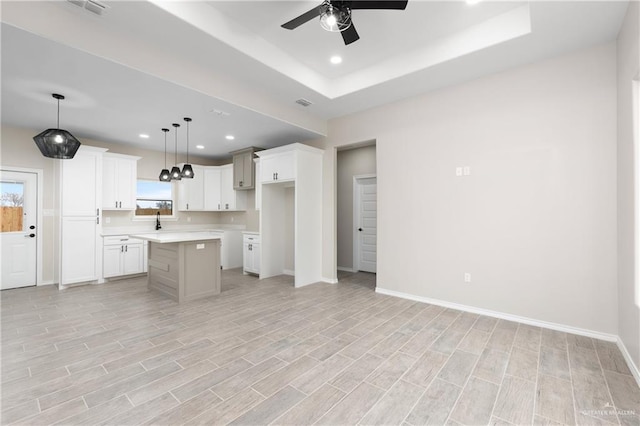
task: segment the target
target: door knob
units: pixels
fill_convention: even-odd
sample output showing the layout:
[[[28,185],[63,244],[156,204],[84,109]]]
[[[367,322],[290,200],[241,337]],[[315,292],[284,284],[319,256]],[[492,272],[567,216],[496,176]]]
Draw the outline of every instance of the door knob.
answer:
[[[359,230],[360,232],[364,230],[362,228],[358,228],[358,232]]]
[[[28,228],[32,230],[36,228],[34,227],[36,226],[32,225]]]
[[[25,234],[25,238],[34,238],[35,236],[35,234],[33,233],[29,234]]]

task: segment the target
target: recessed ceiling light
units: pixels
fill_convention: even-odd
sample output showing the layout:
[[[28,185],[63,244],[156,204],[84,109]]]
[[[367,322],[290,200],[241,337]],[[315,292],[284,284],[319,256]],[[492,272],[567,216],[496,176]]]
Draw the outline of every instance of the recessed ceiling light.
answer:
[[[330,58],[330,62],[333,64],[337,64],[335,65],[342,63],[342,59],[341,57],[336,55],[337,56],[333,56]]]
[[[236,138],[232,135],[227,135],[224,137],[228,140],[233,140]]]
[[[202,145],[196,145],[196,148],[199,149],[203,149],[206,148]]]
[[[147,134],[139,134],[139,137],[144,139],[148,139],[150,136]]]

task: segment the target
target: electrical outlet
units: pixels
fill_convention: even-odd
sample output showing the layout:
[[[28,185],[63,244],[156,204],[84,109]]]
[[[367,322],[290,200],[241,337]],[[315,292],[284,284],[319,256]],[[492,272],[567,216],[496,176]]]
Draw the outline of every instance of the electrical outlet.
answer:
[[[230,218],[231,222],[234,222],[234,216],[231,216],[231,220]]]
[[[187,222],[191,222],[191,216],[187,216]]]
[[[465,166],[463,169],[463,175],[466,176],[470,176],[471,174],[471,170],[469,166]]]
[[[455,172],[457,177],[459,177],[463,175],[463,168],[461,167],[456,167]]]
[[[469,273],[464,273],[464,282],[466,283],[470,283],[471,281],[471,274]]]

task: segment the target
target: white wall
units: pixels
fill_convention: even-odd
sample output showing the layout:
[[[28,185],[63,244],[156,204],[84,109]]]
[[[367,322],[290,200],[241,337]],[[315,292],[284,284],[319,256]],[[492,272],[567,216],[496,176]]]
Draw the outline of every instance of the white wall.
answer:
[[[633,162],[639,158],[640,141],[636,141],[634,150],[632,80],[640,78],[640,2],[630,2],[623,26],[619,35],[617,45],[617,64],[618,68],[617,81],[618,140],[617,161],[618,199],[618,307],[619,335],[636,364],[636,368],[640,368],[640,308],[636,304],[638,291],[634,269],[635,264],[638,260],[638,254],[634,246],[634,236],[638,231],[635,227],[634,218],[640,215],[637,205],[634,209],[634,198],[640,190],[634,183],[634,169],[637,174],[640,164]]]
[[[353,268],[353,177],[357,175],[370,174],[376,174],[376,150],[375,145],[371,145],[357,148],[338,151],[337,156],[337,266],[348,269]]]
[[[378,287],[417,296],[432,298],[617,335],[616,233],[616,45],[608,44],[533,64],[331,121],[324,160],[324,277],[335,277],[336,259],[336,147],[373,139],[377,141],[378,208]],[[455,177],[455,166],[471,166],[472,176]],[[472,284],[463,284],[463,273],[472,273]]]

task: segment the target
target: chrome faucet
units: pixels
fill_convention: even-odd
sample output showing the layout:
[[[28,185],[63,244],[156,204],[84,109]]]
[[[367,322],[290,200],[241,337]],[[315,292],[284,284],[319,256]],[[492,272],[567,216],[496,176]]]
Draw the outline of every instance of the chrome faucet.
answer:
[[[160,221],[160,213],[158,210],[157,214],[155,230],[160,230],[162,227]]]

